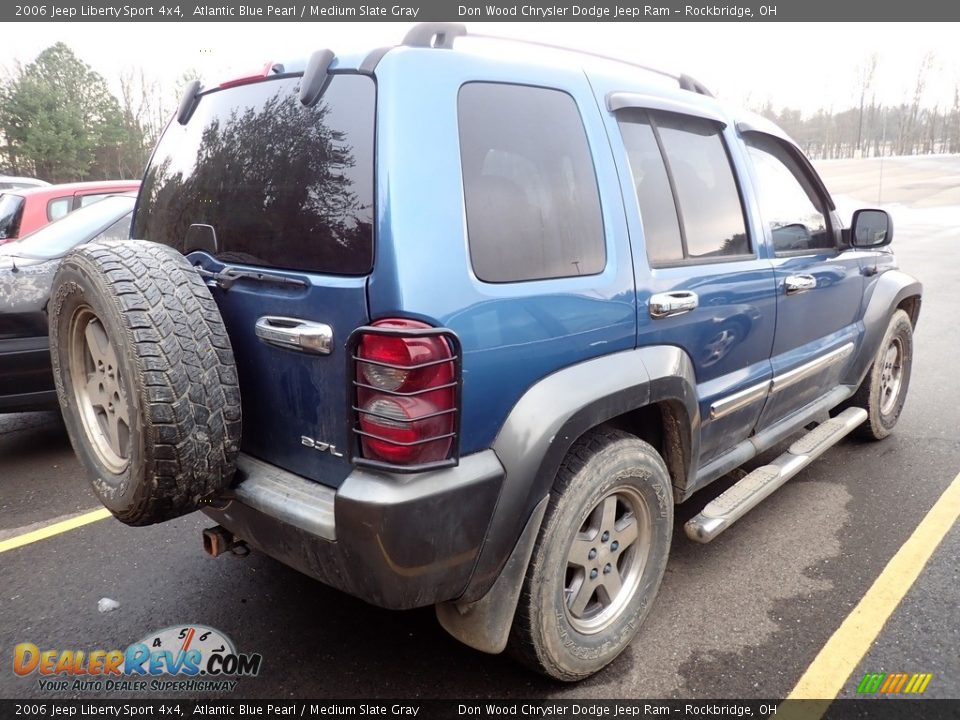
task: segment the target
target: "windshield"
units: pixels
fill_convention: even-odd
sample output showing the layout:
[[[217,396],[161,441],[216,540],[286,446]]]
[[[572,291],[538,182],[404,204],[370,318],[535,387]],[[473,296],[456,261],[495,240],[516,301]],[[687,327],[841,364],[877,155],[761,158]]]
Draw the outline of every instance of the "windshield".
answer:
[[[21,221],[24,199],[20,196],[8,194],[0,195],[0,239],[16,237],[18,234]]]
[[[248,84],[204,95],[187,126],[172,122],[160,141],[144,179],[134,223],[134,236],[168,245],[186,254],[192,250],[187,245],[191,227],[211,228],[218,258],[226,262],[340,274],[364,274],[371,269],[373,252],[373,210],[375,87],[371,78],[359,75],[336,75],[317,106],[306,108],[298,101],[299,76]]]
[[[30,234],[19,241],[0,248],[0,253],[17,257],[40,259],[49,259],[61,257],[78,245],[88,241],[117,222],[123,216],[132,212],[135,198],[131,196],[111,196],[89,206],[79,209],[56,221],[49,224]]]

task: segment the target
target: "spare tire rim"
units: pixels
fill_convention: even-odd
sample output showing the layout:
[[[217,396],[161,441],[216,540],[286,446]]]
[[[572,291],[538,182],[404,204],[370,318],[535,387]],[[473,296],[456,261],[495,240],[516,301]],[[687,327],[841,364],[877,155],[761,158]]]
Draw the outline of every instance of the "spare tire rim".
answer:
[[[880,410],[882,415],[889,415],[894,410],[898,400],[903,379],[904,354],[902,341],[899,337],[895,337],[885,351],[882,362],[880,385]]]
[[[100,319],[89,306],[81,306],[74,315],[70,328],[68,354],[70,371],[79,417],[90,445],[103,465],[114,474],[121,474],[129,464],[130,422],[125,379],[120,369],[115,348]]]
[[[564,595],[564,605],[568,621],[573,628],[583,634],[593,634],[603,631],[618,619],[635,594],[648,560],[652,541],[652,524],[649,506],[637,490],[630,486],[621,486],[608,493],[587,514],[568,551]]]

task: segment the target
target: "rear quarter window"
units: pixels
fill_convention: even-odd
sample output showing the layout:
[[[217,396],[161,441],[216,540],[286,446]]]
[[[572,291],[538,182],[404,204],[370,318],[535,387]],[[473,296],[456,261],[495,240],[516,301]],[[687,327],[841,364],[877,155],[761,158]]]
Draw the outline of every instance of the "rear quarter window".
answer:
[[[46,214],[49,221],[54,221],[59,219],[70,213],[73,208],[73,196],[67,196],[53,199],[48,201]]]
[[[185,245],[188,229],[195,224],[212,226],[216,235],[218,259],[228,262],[334,274],[365,274],[372,268],[375,93],[374,81],[365,75],[336,75],[320,101],[312,108],[303,107],[298,100],[300,77],[274,79],[204,94],[187,127],[172,121],[159,144],[143,181],[132,236],[166,244],[184,253],[193,250]]]
[[[558,90],[506,84],[476,82],[461,87],[458,100],[459,134],[469,249],[474,272],[482,281],[499,283],[597,274],[603,271],[607,260],[597,179],[581,115],[572,97]]]

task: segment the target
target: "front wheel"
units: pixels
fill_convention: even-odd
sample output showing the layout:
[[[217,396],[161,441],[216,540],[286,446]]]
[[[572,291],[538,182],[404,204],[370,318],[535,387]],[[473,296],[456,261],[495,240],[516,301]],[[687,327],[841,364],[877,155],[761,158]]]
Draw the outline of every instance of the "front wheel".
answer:
[[[649,609],[662,579],[670,547],[673,519],[673,502],[670,478],[662,459],[650,445],[621,431],[594,431],[574,444],[559,471],[523,587],[508,648],[516,658],[536,670],[559,680],[572,681],[587,677],[607,665],[629,645]]]
[[[896,310],[891,319],[869,373],[856,393],[848,404],[853,406],[864,407],[868,413],[868,420],[857,429],[856,434],[864,439],[877,440],[885,438],[891,433],[899,418],[907,395],[912,368],[913,346],[913,328],[906,311]]]

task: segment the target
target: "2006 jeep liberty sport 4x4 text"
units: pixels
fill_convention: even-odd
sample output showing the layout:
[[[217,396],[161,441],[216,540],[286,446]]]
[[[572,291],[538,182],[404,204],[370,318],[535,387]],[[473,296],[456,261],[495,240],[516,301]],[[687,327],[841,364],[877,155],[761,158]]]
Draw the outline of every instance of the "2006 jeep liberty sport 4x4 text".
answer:
[[[396,610],[434,605],[440,622],[454,637],[485,652],[509,651],[532,668],[564,681],[584,678],[610,663],[631,641],[657,593],[671,544],[675,503],[790,438],[787,451],[746,475],[684,525],[690,539],[707,543],[849,432],[878,441],[893,430],[907,395],[922,285],[896,268],[890,218],[883,210],[858,210],[847,229],[811,164],[784,132],[760,117],[727,110],[698,82],[594,55],[468,35],[460,25],[428,24],[414,28],[400,45],[352,56],[319,49],[307,61],[266,64],[262,72],[207,88],[192,82],[145,170],[130,241],[83,246],[64,260],[50,303],[52,356],[60,401],[71,439],[103,504],[130,526],[157,523],[200,509],[218,524],[203,535],[214,556],[239,540],[370,603]]]

